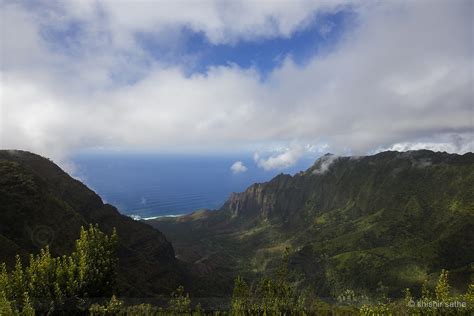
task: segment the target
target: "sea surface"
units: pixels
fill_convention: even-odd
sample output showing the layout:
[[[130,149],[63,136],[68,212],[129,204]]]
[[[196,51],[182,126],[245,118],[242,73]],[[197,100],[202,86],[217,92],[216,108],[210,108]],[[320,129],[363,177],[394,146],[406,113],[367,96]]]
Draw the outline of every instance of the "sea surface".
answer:
[[[257,182],[266,182],[281,172],[292,174],[306,169],[313,163],[314,159],[304,158],[296,165],[287,169],[266,171],[256,165],[250,154],[240,156],[236,155],[173,155],[167,154],[93,153],[82,153],[74,156],[73,160],[76,170],[74,175],[101,196],[104,201],[117,207],[125,215],[136,215],[143,218],[186,214],[199,209],[219,209],[232,192],[242,192],[250,185]],[[245,172],[234,174],[230,168],[235,161],[241,161],[249,169]]]

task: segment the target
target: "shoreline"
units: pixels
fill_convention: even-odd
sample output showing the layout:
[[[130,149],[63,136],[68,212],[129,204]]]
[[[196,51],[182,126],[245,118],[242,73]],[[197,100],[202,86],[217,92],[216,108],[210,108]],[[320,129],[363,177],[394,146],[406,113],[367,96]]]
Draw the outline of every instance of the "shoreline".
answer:
[[[136,221],[146,220],[144,221],[152,220],[160,218],[169,217],[173,218],[178,217],[184,216],[187,214],[179,214],[161,215],[149,217],[142,217],[138,215],[130,214],[131,215],[126,215]]]

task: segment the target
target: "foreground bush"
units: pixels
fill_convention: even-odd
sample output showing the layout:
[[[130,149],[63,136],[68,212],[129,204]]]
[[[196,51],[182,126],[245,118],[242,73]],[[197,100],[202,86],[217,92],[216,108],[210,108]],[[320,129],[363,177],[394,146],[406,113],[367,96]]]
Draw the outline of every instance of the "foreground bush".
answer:
[[[434,292],[429,289],[426,282],[423,284],[421,297],[416,299],[412,296],[410,288],[405,290],[405,300],[398,302],[381,302],[371,305],[363,305],[360,310],[360,315],[472,315],[474,312],[474,282],[469,285],[466,293],[462,295],[452,295],[450,289],[448,278],[448,271],[442,270],[435,288]]]
[[[90,225],[87,230],[82,228],[73,253],[69,256],[52,257],[47,247],[37,255],[31,256],[28,265],[24,267],[18,256],[13,271],[8,272],[4,263],[0,268],[0,316],[7,315],[63,314],[118,315],[239,315],[411,315],[469,315],[474,313],[474,284],[470,284],[466,293],[461,295],[453,295],[449,284],[448,271],[442,270],[437,283],[433,289],[428,288],[427,283],[423,285],[421,297],[414,298],[410,289],[405,289],[405,300],[392,301],[385,296],[375,302],[365,295],[358,295],[352,290],[345,290],[331,302],[324,302],[306,292],[298,292],[288,279],[288,266],[289,250],[286,251],[282,264],[273,277],[265,277],[250,285],[240,276],[235,279],[233,295],[228,308],[203,311],[200,304],[193,305],[190,297],[182,286],[172,293],[167,306],[155,306],[148,304],[128,306],[125,302],[113,295],[117,266],[115,251],[117,237],[115,230],[110,237],[101,232],[98,227]],[[88,299],[96,297],[111,297],[108,302],[89,305]]]
[[[117,238],[115,231],[109,236],[100,231],[98,226],[90,225],[88,229],[81,228],[80,237],[76,242],[75,248],[71,256],[52,257],[48,247],[41,250],[39,254],[30,256],[28,265],[23,267],[20,257],[16,256],[16,263],[14,268],[11,272],[7,272],[6,265],[2,264],[0,268],[0,315],[33,315],[35,310],[50,314],[56,311],[68,309],[74,311],[84,310],[86,299],[96,297],[110,297],[113,293],[116,278],[117,260],[115,253]]]

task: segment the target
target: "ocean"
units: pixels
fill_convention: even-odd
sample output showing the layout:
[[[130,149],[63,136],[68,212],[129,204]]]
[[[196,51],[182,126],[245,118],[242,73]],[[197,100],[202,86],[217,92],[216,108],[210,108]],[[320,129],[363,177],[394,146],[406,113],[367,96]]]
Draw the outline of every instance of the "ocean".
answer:
[[[74,156],[72,160],[76,168],[75,176],[101,196],[104,201],[117,207],[121,213],[145,218],[160,216],[181,215],[200,209],[219,209],[232,192],[242,192],[250,185],[257,182],[265,182],[282,172],[292,174],[306,169],[314,162],[314,158],[302,158],[298,164],[288,169],[266,171],[256,166],[251,154],[243,155],[191,155],[108,153],[82,153]],[[249,169],[245,172],[235,174],[229,169],[235,161],[241,161]]]

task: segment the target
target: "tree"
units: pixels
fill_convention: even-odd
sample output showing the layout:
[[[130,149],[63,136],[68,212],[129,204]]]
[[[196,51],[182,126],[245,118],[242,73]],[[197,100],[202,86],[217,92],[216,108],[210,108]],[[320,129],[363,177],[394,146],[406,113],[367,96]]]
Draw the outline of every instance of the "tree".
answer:
[[[98,225],[90,225],[88,230],[81,227],[80,237],[76,242],[76,246],[75,250],[71,256],[72,260],[70,268],[68,272],[69,276],[69,287],[81,297],[88,297],[109,296],[112,294],[116,278],[116,273],[118,261],[115,255],[115,248],[117,241],[117,235],[114,228],[112,235],[108,236],[99,230]]]
[[[234,283],[233,296],[232,295],[231,308],[234,315],[244,315],[251,310],[251,295],[249,286],[241,276],[239,276],[235,279]]]
[[[447,271],[443,269],[439,277],[435,290],[436,299],[440,302],[447,302],[449,298],[449,292],[450,288],[448,280],[448,271]]]
[[[171,298],[168,305],[168,310],[172,313],[180,315],[191,315],[191,303],[188,292],[186,294],[183,286],[179,286],[176,291],[172,293]]]

